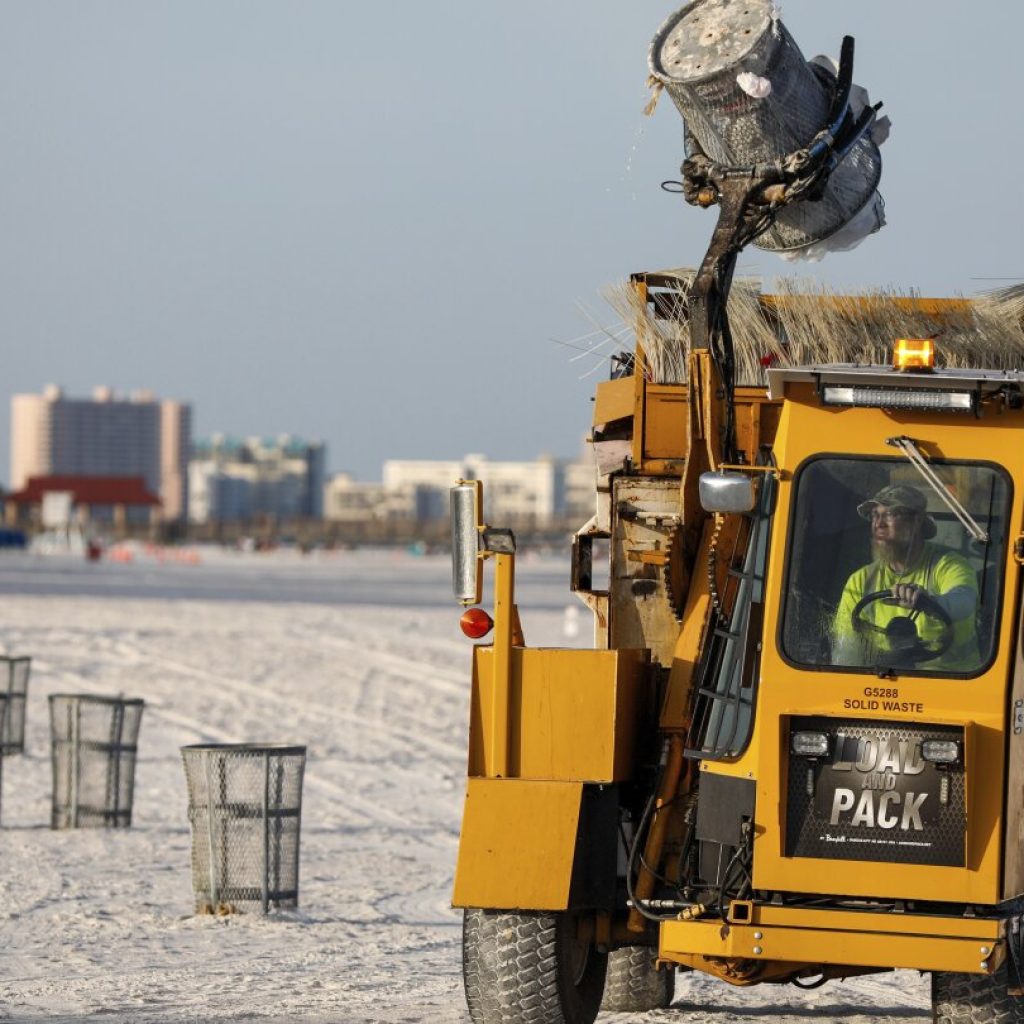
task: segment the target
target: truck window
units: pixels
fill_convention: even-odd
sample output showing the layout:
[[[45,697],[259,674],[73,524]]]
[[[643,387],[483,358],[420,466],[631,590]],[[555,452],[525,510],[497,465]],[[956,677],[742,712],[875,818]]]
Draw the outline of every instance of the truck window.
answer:
[[[966,676],[977,675],[993,659],[1011,492],[1006,473],[993,465],[935,461],[928,464],[988,538],[979,541],[910,462],[888,458],[822,457],[807,463],[797,474],[794,489],[781,639],[783,654],[796,665],[820,668],[833,667],[875,673],[889,669],[904,674]]]

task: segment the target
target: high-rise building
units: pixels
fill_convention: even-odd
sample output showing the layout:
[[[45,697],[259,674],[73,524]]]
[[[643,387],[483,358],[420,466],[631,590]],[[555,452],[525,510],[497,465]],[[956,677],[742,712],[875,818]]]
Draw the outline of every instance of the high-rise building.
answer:
[[[242,441],[215,434],[211,439],[197,442],[189,470],[191,495],[190,520],[196,523],[219,522],[245,522],[264,517],[280,520],[322,519],[325,463],[325,445],[321,442],[311,442],[285,435],[274,440],[252,438]]]
[[[166,520],[185,523],[188,518],[189,495],[188,484],[188,468],[191,452],[191,405],[170,399],[160,402],[161,429],[160,460],[161,487],[159,493],[163,503],[163,515]]]
[[[191,440],[191,407],[185,403],[158,399],[149,391],[135,391],[125,398],[114,394],[108,387],[95,388],[92,398],[67,398],[61,388],[51,385],[40,395],[22,394],[13,396],[11,406],[11,487],[21,491],[33,476],[143,476],[149,489],[161,498],[161,519],[168,522],[183,521],[188,515],[187,469]]]

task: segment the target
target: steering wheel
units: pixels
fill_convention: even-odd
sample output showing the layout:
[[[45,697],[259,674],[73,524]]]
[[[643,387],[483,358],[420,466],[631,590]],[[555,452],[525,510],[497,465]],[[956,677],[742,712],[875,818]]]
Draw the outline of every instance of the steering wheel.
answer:
[[[947,611],[930,601],[927,609],[912,609],[909,615],[893,617],[885,626],[879,626],[862,617],[862,613],[867,606],[877,601],[890,605],[899,605],[892,591],[887,589],[866,594],[858,601],[851,614],[852,625],[857,633],[863,636],[877,634],[885,638],[888,645],[886,656],[899,665],[914,665],[935,659],[947,651],[954,638],[953,623]],[[924,615],[941,623],[942,629],[938,637],[931,643],[924,642],[918,634],[916,622],[919,615]]]

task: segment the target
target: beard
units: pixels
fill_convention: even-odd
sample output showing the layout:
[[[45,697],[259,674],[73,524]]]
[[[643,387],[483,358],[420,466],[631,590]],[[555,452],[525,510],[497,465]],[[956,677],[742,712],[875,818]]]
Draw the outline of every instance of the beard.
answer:
[[[907,564],[915,547],[915,537],[904,539],[886,539],[872,538],[872,556],[874,560],[889,565],[894,563]]]

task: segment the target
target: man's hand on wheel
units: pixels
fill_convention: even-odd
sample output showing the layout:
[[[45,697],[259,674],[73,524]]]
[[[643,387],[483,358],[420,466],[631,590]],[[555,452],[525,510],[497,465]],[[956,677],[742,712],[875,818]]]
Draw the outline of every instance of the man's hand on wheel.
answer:
[[[933,597],[920,585],[912,583],[898,583],[893,586],[892,591],[894,600],[902,607],[915,610],[921,613],[928,614],[933,612],[936,607]]]

